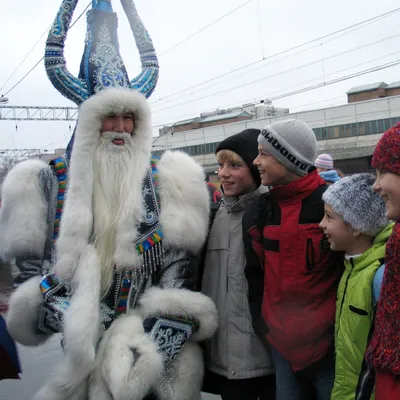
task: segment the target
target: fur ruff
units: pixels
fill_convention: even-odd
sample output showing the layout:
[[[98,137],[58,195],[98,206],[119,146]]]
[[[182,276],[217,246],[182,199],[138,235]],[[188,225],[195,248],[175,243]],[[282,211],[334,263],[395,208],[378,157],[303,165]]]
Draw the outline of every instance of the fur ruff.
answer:
[[[160,222],[165,238],[164,243],[166,247],[173,247],[184,248],[195,253],[201,249],[204,243],[208,230],[209,202],[209,193],[204,181],[205,178],[203,170],[191,157],[184,153],[176,151],[174,152],[166,151],[163,155],[159,163],[161,209]]]
[[[166,315],[194,319],[199,322],[199,330],[191,336],[191,340],[196,341],[201,341],[211,337],[215,332],[218,326],[218,313],[214,303],[209,297],[198,292],[194,292],[184,289],[161,289],[153,286],[144,293],[140,301],[140,308],[144,317],[152,315]]]
[[[116,320],[105,334],[100,344],[96,362],[96,367],[91,382],[90,399],[131,400],[142,400],[150,391],[153,386],[160,380],[163,369],[163,363],[162,356],[158,353],[156,344],[144,333],[142,322],[142,317],[138,312],[134,312],[129,315],[122,316]]]
[[[174,367],[165,373],[164,381],[156,387],[156,393],[160,399],[165,399],[167,395],[167,400],[200,400],[201,398],[200,392],[202,388],[204,373],[204,363],[201,349],[198,344],[188,341],[182,348],[178,356],[174,361]]]
[[[151,129],[150,110],[143,96],[130,90],[120,89],[109,89],[101,92],[92,97],[81,106],[70,170],[70,181],[67,198],[64,208],[57,248],[58,261],[54,271],[66,279],[71,279],[77,267],[80,254],[89,241],[93,226],[92,205],[93,167],[92,160],[99,136],[100,122],[104,116],[111,112],[132,111],[135,115],[135,165],[137,181],[133,183],[128,202],[131,206],[125,208],[118,225],[116,242],[117,246],[114,257],[117,269],[140,267],[141,261],[136,253],[135,242],[140,222],[144,215],[142,200],[142,182],[148,169],[151,152]],[[161,202],[160,224],[165,236],[164,246],[174,246],[196,252],[201,249],[206,237],[208,226],[209,202],[208,191],[204,181],[203,169],[190,157],[184,153],[167,151],[162,157],[159,163],[160,198]]]
[[[39,180],[40,171],[48,165],[39,160],[27,160],[16,165],[8,174],[3,184],[2,191],[2,206],[0,210],[0,256],[4,259],[27,255],[37,257],[42,257],[45,245],[47,230],[47,212],[48,206],[40,187]]]
[[[34,400],[86,400],[88,388],[88,378],[94,368],[95,354],[95,348],[98,340],[99,328],[100,269],[100,262],[93,246],[89,245],[85,248],[79,261],[79,266],[72,283],[76,288],[68,309],[64,316],[64,347],[65,357],[50,378],[36,395]]]
[[[7,325],[9,333],[17,342],[26,346],[37,346],[43,343],[50,338],[50,334],[41,333],[37,331],[37,317],[39,309],[43,301],[42,294],[39,287],[41,279],[41,277],[33,277],[18,287],[14,293],[11,296],[9,303],[9,311],[7,315]]]
[[[130,257],[131,260],[137,258],[133,244],[136,237],[136,230],[126,225],[137,224],[143,213],[141,209],[141,184],[148,168],[151,149],[151,122],[150,109],[143,95],[135,91],[121,88],[117,89],[112,88],[100,92],[85,101],[80,108],[79,117],[75,138],[74,149],[72,153],[69,174],[69,184],[67,197],[64,207],[59,238],[57,242],[57,252],[58,262],[54,270],[64,278],[71,279],[77,267],[80,254],[89,242],[93,226],[92,203],[94,173],[93,168],[93,160],[99,138],[102,121],[109,114],[131,112],[135,115],[134,137],[135,141],[135,164],[137,183],[132,187],[131,198],[127,201],[134,206],[127,209],[121,219],[119,232],[117,232],[117,246],[116,255],[120,258],[121,248],[124,249],[123,253],[129,252],[128,256],[124,257],[124,261]],[[132,210],[136,212],[129,217],[125,214]],[[117,259],[117,268],[121,262]]]

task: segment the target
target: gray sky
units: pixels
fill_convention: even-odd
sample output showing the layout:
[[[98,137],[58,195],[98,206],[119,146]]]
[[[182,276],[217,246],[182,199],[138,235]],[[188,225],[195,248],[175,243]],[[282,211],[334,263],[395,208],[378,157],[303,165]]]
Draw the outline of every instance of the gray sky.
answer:
[[[305,47],[259,63],[238,72],[174,96],[169,96],[184,89],[308,41],[394,9],[399,6],[398,0],[338,0],[331,2],[316,0],[282,0],[278,1],[252,0],[237,11],[160,57],[160,78],[158,86],[151,98],[154,126],[197,115],[201,112],[237,105],[247,102],[289,93],[298,89],[320,83],[327,81],[400,59],[400,34],[398,23],[400,12],[334,39],[328,38]],[[159,55],[174,45],[223,15],[243,4],[245,0],[136,0],[137,8],[152,38]],[[14,0],[2,3],[0,31],[0,87],[52,22],[62,1],[56,0],[42,0],[38,2]],[[33,148],[52,149],[65,146],[71,134],[68,122],[18,122],[18,131],[14,121],[0,121],[0,148]],[[346,103],[345,92],[351,87],[379,81],[393,82],[400,79],[400,65],[321,88],[273,101],[274,105],[296,111]],[[28,78],[7,95],[11,105],[73,105],[50,85],[42,62]],[[119,32],[121,53],[131,78],[140,73],[139,58],[128,24],[119,1],[113,0],[113,6],[119,17]],[[82,53],[86,22],[84,17],[69,32],[66,44],[67,68],[77,75]],[[6,92],[43,56],[46,34],[26,61],[2,91]],[[77,17],[90,1],[80,1],[73,17]]]

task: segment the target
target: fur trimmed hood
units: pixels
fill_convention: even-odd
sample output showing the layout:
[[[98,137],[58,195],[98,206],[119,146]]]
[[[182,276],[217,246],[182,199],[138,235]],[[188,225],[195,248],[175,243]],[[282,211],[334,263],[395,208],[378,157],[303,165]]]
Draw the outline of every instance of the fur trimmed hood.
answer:
[[[68,173],[69,186],[64,207],[59,238],[57,242],[58,265],[56,270],[65,278],[71,278],[78,264],[79,256],[89,242],[93,225],[92,204],[94,171],[93,170],[93,157],[99,137],[102,117],[112,112],[132,111],[135,115],[135,170],[141,181],[148,170],[151,153],[151,129],[150,110],[144,97],[131,89],[104,89],[81,105],[74,149]],[[32,257],[36,259],[42,258],[47,236],[53,227],[48,225],[49,200],[43,187],[57,184],[47,180],[52,179],[49,165],[39,160],[29,160],[17,164],[9,173],[3,185],[3,202],[0,211],[0,257]],[[164,235],[164,244],[196,252],[200,250],[205,240],[208,228],[209,196],[204,180],[204,170],[187,154],[176,151],[165,151],[158,164],[159,178],[159,190],[161,205],[160,222]],[[138,259],[134,247],[135,237],[132,232],[136,231],[142,215],[142,201],[141,184],[132,185],[131,202],[132,206],[125,211],[118,228],[118,246],[115,256],[115,261],[120,268],[129,267]]]
[[[91,97],[80,106],[79,117],[71,159],[69,173],[69,185],[63,212],[59,238],[56,245],[58,262],[55,269],[62,277],[70,279],[75,271],[78,264],[80,254],[89,242],[93,226],[93,218],[92,207],[94,172],[93,159],[99,140],[102,122],[107,115],[133,112],[135,119],[135,125],[133,133],[134,141],[134,165],[137,182],[142,182],[148,169],[151,152],[151,143],[152,133],[150,109],[144,96],[133,90],[121,88],[110,88],[102,91]],[[128,203],[133,205],[121,215],[117,237],[116,264],[124,264],[120,267],[127,267],[124,249],[130,248],[134,239],[131,234],[120,233],[130,229],[131,219],[137,225],[143,213],[141,199],[141,183],[133,185]],[[135,256],[133,249],[130,256]]]
[[[132,167],[135,171],[135,181],[131,183],[131,187],[127,201],[128,206],[124,207],[117,224],[116,245],[114,256],[115,265],[119,270],[141,266],[141,260],[137,254],[135,243],[138,233],[138,228],[144,217],[142,183],[149,168],[152,132],[149,106],[142,95],[129,89],[107,89],[93,96],[81,106],[79,119],[69,173],[69,186],[65,203],[57,246],[57,263],[54,271],[65,279],[71,279],[77,269],[80,254],[89,243],[93,226],[93,212],[92,207],[94,171],[93,166],[93,159],[99,138],[101,122],[106,115],[113,113],[131,112],[135,115],[134,142],[134,158]],[[194,160],[184,153],[167,151],[158,163],[159,179],[159,191],[161,202],[160,224],[165,236],[164,244],[186,249],[195,253],[200,250],[206,238],[208,223],[209,204],[208,193],[204,180],[204,171]]]

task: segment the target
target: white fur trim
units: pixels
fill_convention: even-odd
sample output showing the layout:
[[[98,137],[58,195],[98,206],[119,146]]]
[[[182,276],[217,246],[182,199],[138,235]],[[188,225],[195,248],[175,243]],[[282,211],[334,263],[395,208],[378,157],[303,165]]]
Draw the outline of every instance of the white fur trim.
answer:
[[[151,315],[167,315],[179,317],[186,317],[190,319],[196,319],[199,323],[199,330],[191,336],[190,340],[199,341],[204,340],[211,337],[215,332],[218,326],[218,315],[214,302],[208,297],[198,292],[194,292],[184,289],[161,289],[156,287],[152,287],[145,292],[140,301],[140,309],[144,317]]]
[[[100,344],[98,354],[96,358],[96,367],[92,379],[89,398],[95,400],[99,399],[106,400],[141,400],[160,379],[163,369],[163,357],[158,353],[156,344],[144,333],[141,315],[135,312],[130,315],[123,316],[117,319],[106,332]],[[106,386],[111,397],[100,393]],[[136,351],[139,357],[135,359]]]
[[[202,352],[198,344],[188,341],[182,347],[178,356],[173,362],[173,367],[166,372],[165,379],[156,387],[159,398],[165,399],[165,395],[167,394],[167,400],[200,400],[201,398],[200,394],[202,386],[204,373],[204,366]]]
[[[59,237],[57,244],[57,271],[64,270],[71,279],[78,264],[79,257],[90,238],[93,224],[92,196],[93,190],[93,157],[98,143],[102,121],[110,113],[132,112],[135,116],[135,123],[134,134],[136,155],[135,160],[135,166],[139,183],[143,180],[149,165],[149,161],[151,150],[151,122],[150,109],[144,96],[135,91],[122,88],[109,88],[96,94],[83,103],[80,108],[79,117],[71,159],[68,194],[65,202]],[[125,215],[131,210],[127,210],[123,216],[117,236],[117,243],[116,260],[117,264],[126,264],[130,254],[134,253],[134,247],[130,245],[134,239],[132,232],[136,232],[136,227],[131,223],[142,216]],[[142,200],[139,186],[132,195],[134,204]],[[132,210],[137,209],[137,205]]]
[[[88,245],[82,253],[77,270],[73,278],[72,284],[74,288],[74,292],[71,298],[69,307],[64,315],[64,346],[65,356],[43,387],[35,396],[35,400],[87,400],[88,378],[94,367],[95,353],[95,347],[97,343],[99,330],[100,271],[100,262],[93,246]]]
[[[42,294],[39,287],[41,279],[39,275],[30,279],[18,287],[11,297],[9,303],[9,310],[7,316],[7,325],[9,333],[17,342],[26,346],[36,346],[43,343],[50,338],[50,334],[39,333],[37,330],[37,318],[39,309],[43,302]]]
[[[165,246],[169,246],[187,249],[195,253],[201,249],[205,241],[208,229],[209,205],[209,195],[207,187],[204,180],[204,173],[202,167],[194,161],[191,157],[184,153],[176,151],[175,152],[167,151],[163,154],[158,166],[160,183],[160,190],[161,208],[160,223],[165,237],[164,242]]]
[[[99,313],[100,305],[100,262],[95,249],[92,245],[88,245],[83,252],[76,272],[72,283],[75,289],[70,301],[70,305],[64,316],[64,323],[65,353],[75,367],[75,371],[81,378],[88,375],[92,370],[95,357],[95,348],[98,338],[100,319]]]
[[[87,379],[81,379],[74,369],[74,366],[67,360],[63,359],[62,363],[56,367],[47,380],[45,384],[36,394],[33,398],[33,400],[86,400],[87,398],[88,384]]]
[[[39,181],[39,174],[42,169],[46,168],[47,164],[39,160],[28,160],[17,164],[8,174],[4,182],[2,189],[2,206],[0,210],[0,235],[1,257],[7,259],[18,256],[28,255],[40,257],[42,256],[44,249],[47,231],[47,213],[48,205],[40,188]]]

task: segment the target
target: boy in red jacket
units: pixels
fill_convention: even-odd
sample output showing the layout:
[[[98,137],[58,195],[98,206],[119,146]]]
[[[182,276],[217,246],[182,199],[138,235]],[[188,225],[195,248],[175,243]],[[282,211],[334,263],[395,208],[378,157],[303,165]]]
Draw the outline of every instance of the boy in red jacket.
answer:
[[[334,365],[333,342],[336,292],[340,269],[319,226],[324,214],[322,195],[327,187],[313,165],[316,154],[316,138],[314,132],[305,122],[298,120],[287,120],[274,123],[266,127],[258,137],[259,154],[253,163],[258,167],[263,185],[270,187],[269,192],[258,197],[245,213],[243,220],[245,247],[247,260],[246,273],[254,329],[258,335],[271,344],[273,358],[276,366],[277,398],[281,400],[329,400],[334,380]]]

